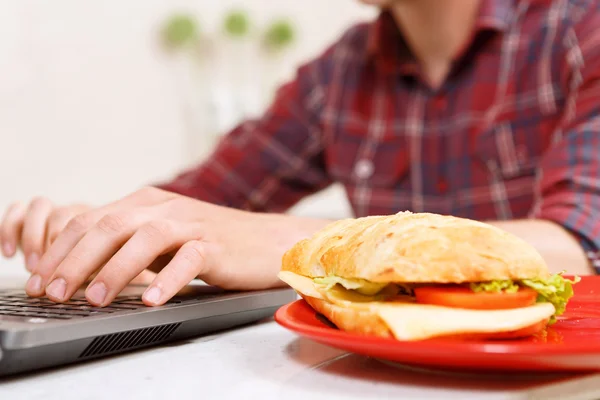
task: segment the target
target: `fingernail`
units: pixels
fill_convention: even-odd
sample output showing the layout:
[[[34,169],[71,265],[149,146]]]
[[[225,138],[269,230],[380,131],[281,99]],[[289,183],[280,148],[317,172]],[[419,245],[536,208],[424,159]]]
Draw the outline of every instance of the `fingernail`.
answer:
[[[37,265],[39,261],[39,256],[36,254],[38,253],[32,253],[28,255],[26,259],[26,267],[28,271],[33,271]]]
[[[57,278],[50,283],[46,288],[46,294],[49,296],[59,300],[63,300],[65,296],[66,290],[66,281],[62,278]]]
[[[15,250],[14,245],[11,244],[13,243],[5,242],[3,245],[3,249],[4,255],[8,257],[13,255]]]
[[[162,293],[161,289],[157,287],[152,287],[146,291],[143,296],[144,300],[150,303],[155,304],[159,303],[160,299],[161,299]]]
[[[36,275],[31,276],[27,282],[26,285],[26,292],[32,294],[38,294],[43,291],[42,290],[42,279],[40,275],[34,274]]]
[[[103,304],[107,294],[107,290],[105,284],[101,282],[94,284],[87,289],[86,296],[90,302],[101,305]]]

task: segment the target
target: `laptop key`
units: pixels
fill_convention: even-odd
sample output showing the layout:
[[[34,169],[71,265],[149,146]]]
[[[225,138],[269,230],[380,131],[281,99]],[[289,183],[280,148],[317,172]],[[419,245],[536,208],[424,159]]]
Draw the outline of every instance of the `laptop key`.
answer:
[[[79,310],[82,308],[75,306],[70,306],[62,304],[53,304],[51,305],[41,305],[40,307],[45,309],[46,310],[53,310],[57,311],[61,310],[62,311],[75,310]]]
[[[122,305],[142,306],[147,306],[140,300],[135,301],[133,300],[129,300],[125,301],[121,301],[117,302],[117,304]]]
[[[66,302],[63,304],[70,306],[77,307],[75,306],[80,306],[86,304],[90,304],[85,300],[74,300]]]
[[[21,307],[18,307],[19,311],[32,312],[44,312],[45,310],[44,308],[32,306],[25,306]]]
[[[140,300],[140,296],[117,296],[115,300],[115,302],[130,301],[136,301]]]
[[[25,299],[29,298],[29,296],[27,294],[23,293],[14,293],[7,296],[8,298]]]
[[[9,305],[14,306],[26,306],[34,304],[32,303],[31,303],[23,301],[14,301],[9,304]]]
[[[22,307],[7,307],[2,311],[13,312],[18,312],[22,311]]]
[[[0,315],[13,316],[18,316],[18,311],[10,310],[0,310]]]
[[[33,299],[30,301],[32,304],[41,305],[51,305],[58,304],[50,300],[45,298],[36,298],[38,299]]]
[[[89,312],[85,311],[72,310],[62,309],[56,309],[40,307],[19,307],[10,309],[8,311],[17,312],[21,311],[26,312],[35,312],[47,314],[52,315],[76,315],[85,316],[89,314]]]
[[[28,312],[24,311],[19,314],[20,316],[31,317],[39,317],[39,314],[35,312]]]
[[[29,305],[29,303],[27,303],[20,301],[4,301],[6,302],[1,302],[0,305],[5,306],[17,307]]]
[[[88,316],[90,312],[86,311],[66,310],[44,310],[45,314],[53,315],[57,315],[82,316]]]
[[[45,308],[51,310],[79,310],[84,306],[78,305],[66,304],[58,303],[54,303],[50,305],[44,305]]]
[[[12,311],[10,315],[19,316],[28,316],[28,313],[23,311]]]
[[[70,299],[69,302],[80,302],[87,303],[87,298],[86,300],[85,296],[75,296]]]

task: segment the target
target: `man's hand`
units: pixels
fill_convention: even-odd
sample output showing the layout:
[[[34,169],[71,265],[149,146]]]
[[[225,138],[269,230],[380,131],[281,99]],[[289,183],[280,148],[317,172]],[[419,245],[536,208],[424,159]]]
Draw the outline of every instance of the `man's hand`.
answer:
[[[108,305],[125,286],[148,267],[158,273],[141,298],[148,305],[162,305],[193,279],[199,278],[210,284],[227,289],[247,290],[268,288],[283,285],[276,277],[283,252],[297,241],[309,235],[329,222],[278,215],[251,213],[222,207],[152,188],[146,188],[104,207],[89,210],[77,215],[68,222],[34,268],[26,287],[27,294],[34,297],[46,295],[53,301],[66,302],[91,276],[96,274],[86,290],[88,302],[98,306]]]
[[[0,221],[0,243],[3,255],[10,258],[14,256],[19,248],[23,250],[28,271],[32,271],[37,265],[41,257],[72,218],[90,209],[87,205],[74,205],[62,207],[57,207],[48,199],[40,197],[35,199],[28,204],[16,203],[8,207],[3,217]]]

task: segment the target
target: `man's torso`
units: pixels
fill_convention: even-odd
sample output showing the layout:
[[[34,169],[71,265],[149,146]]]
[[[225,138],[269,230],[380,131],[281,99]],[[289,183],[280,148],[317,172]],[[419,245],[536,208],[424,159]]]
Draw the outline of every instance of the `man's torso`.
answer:
[[[361,26],[350,32],[331,57],[332,69],[321,116],[328,174],[344,185],[356,215],[390,214],[400,210],[425,211],[457,215],[477,219],[508,219],[526,217],[534,203],[537,166],[546,151],[561,134],[560,128],[566,100],[563,41],[565,32],[561,26],[558,5],[538,7],[517,2],[510,10],[511,16],[501,15],[486,28],[480,29],[442,87],[434,92],[423,84],[413,65],[404,65],[400,70],[384,73],[374,64],[364,64],[362,55],[368,45],[371,26]]]

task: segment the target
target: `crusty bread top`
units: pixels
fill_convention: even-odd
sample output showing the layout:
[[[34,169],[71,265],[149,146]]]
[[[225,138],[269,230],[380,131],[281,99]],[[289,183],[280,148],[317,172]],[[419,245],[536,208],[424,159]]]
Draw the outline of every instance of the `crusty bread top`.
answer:
[[[299,242],[284,255],[281,269],[310,277],[334,275],[346,278],[360,278],[375,282],[412,282],[457,283],[509,279],[515,280],[548,276],[548,269],[540,254],[525,241],[505,231],[491,225],[463,218],[427,213],[402,212],[388,216],[375,216],[335,221],[309,238]]]

